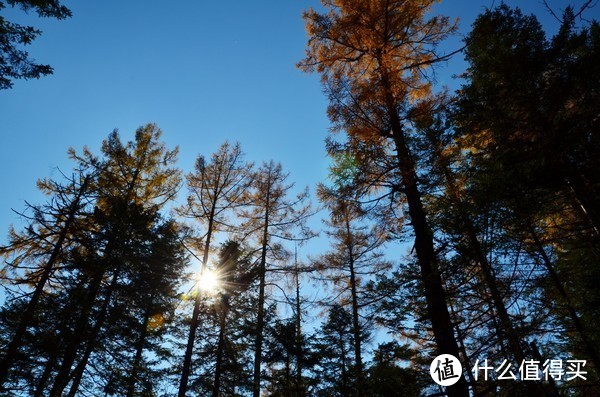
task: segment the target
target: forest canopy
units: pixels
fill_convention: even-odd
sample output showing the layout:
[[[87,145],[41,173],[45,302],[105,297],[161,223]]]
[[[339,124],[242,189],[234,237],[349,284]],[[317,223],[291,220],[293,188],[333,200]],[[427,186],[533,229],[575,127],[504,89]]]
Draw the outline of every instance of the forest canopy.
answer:
[[[112,130],[101,142],[66,149],[69,165],[37,180],[40,201],[26,200],[0,244],[0,397],[167,396],[391,397],[396,396],[590,396],[600,394],[600,103],[600,24],[587,16],[592,2],[557,12],[545,1],[543,10],[558,21],[558,31],[551,33],[537,16],[502,2],[480,11],[458,49],[445,44],[457,34],[459,21],[438,13],[434,0],[325,0],[301,15],[307,36],[304,59],[296,59],[298,70],[319,76],[331,130],[323,135],[329,168],[326,177],[307,187],[295,185],[296,176],[280,163],[279,142],[260,142],[274,158],[251,159],[242,144],[225,136],[212,153],[200,134],[195,142],[176,142],[200,148],[191,167],[182,167],[175,139],[152,122],[131,131]],[[41,32],[0,18],[0,88],[11,88],[13,79],[38,77],[51,73],[50,66],[38,65],[14,45],[26,45]],[[6,1],[7,5],[61,20],[72,12],[57,1]],[[436,78],[453,56],[466,59],[465,69],[453,77],[456,89],[441,86]],[[442,354],[461,363],[461,370],[440,358]]]

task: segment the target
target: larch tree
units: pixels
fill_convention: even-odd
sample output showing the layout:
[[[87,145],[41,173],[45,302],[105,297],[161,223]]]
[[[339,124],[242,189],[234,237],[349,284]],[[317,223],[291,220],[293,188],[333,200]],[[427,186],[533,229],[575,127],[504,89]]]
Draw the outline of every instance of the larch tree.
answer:
[[[201,229],[200,236],[194,238],[189,242],[190,248],[199,251],[201,256],[202,271],[206,268],[211,250],[211,245],[216,233],[230,229],[233,225],[228,218],[232,215],[233,211],[244,204],[249,185],[252,181],[252,164],[243,162],[243,154],[239,143],[232,145],[226,141],[211,157],[209,162],[202,155],[197,158],[194,172],[186,176],[189,193],[186,204],[178,209],[179,214],[200,224]],[[179,386],[178,397],[184,397],[187,389],[194,343],[198,326],[201,301],[201,294],[197,294],[192,315]]]
[[[382,245],[387,239],[387,233],[377,225],[369,225],[366,212],[357,199],[348,193],[344,194],[343,189],[333,190],[320,184],[318,192],[319,199],[329,211],[331,220],[324,220],[327,227],[326,234],[331,238],[331,250],[316,259],[313,264],[321,279],[333,284],[336,304],[349,309],[352,319],[352,325],[354,356],[355,363],[352,369],[355,373],[357,393],[361,394],[365,392],[365,367],[363,361],[364,343],[362,339],[363,331],[369,328],[368,323],[369,316],[367,312],[369,307],[369,301],[373,300],[372,294],[367,298],[365,288],[366,283],[391,268],[391,264],[383,258]]]
[[[412,123],[426,111],[432,98],[430,81],[427,77],[427,69],[448,57],[437,52],[437,45],[456,29],[447,17],[436,16],[425,19],[436,0],[409,1],[357,0],[327,1],[323,3],[328,12],[322,13],[310,10],[304,14],[309,38],[306,58],[298,65],[306,72],[319,72],[330,101],[328,113],[336,129],[345,131],[349,140],[369,141],[384,146],[391,142],[401,179],[401,190],[404,194],[415,239],[415,249],[427,304],[428,315],[439,352],[460,356],[446,300],[446,295],[439,270],[430,222],[425,210],[411,146]],[[469,396],[466,382],[462,378],[454,385],[446,388],[448,396]]]
[[[43,206],[28,205],[31,214],[22,214],[29,222],[22,232],[11,228],[8,246],[0,248],[0,253],[6,258],[6,266],[2,271],[5,277],[14,274],[12,282],[18,284],[29,284],[34,286],[33,290],[27,298],[27,303],[12,337],[3,354],[0,364],[0,388],[6,380],[9,370],[17,358],[24,336],[34,317],[38,305],[53,278],[64,262],[65,253],[73,242],[73,234],[85,220],[87,213],[85,209],[89,202],[91,174],[87,174],[81,169],[65,184],[48,179],[38,181],[39,188],[50,197],[49,203]]]
[[[102,158],[98,158],[85,148],[82,155],[72,154],[80,163],[98,169],[98,176],[94,182],[96,196],[94,216],[96,223],[88,233],[85,257],[90,263],[88,284],[80,312],[69,336],[65,340],[67,347],[49,392],[51,396],[60,396],[71,382],[70,395],[76,393],[91,355],[101,343],[102,330],[107,326],[110,310],[120,288],[129,281],[124,276],[136,262],[136,254],[145,247],[144,233],[148,233],[154,222],[147,217],[156,219],[158,212],[175,195],[180,181],[179,170],[172,166],[176,159],[177,150],[168,150],[160,140],[162,132],[156,125],[149,124],[136,130],[134,141],[123,144],[115,130],[102,144]]]
[[[309,206],[305,204],[309,193],[305,190],[294,197],[290,197],[290,192],[293,186],[287,182],[288,174],[282,171],[281,164],[271,161],[263,164],[256,171],[250,195],[248,208],[242,208],[239,215],[242,220],[240,231],[243,240],[250,239],[257,245],[258,264],[257,277],[259,282],[255,339],[253,381],[253,397],[259,397],[261,390],[261,372],[265,323],[265,313],[267,281],[267,273],[274,264],[289,257],[289,253],[281,242],[308,238],[313,235],[306,225],[306,220],[311,213]]]

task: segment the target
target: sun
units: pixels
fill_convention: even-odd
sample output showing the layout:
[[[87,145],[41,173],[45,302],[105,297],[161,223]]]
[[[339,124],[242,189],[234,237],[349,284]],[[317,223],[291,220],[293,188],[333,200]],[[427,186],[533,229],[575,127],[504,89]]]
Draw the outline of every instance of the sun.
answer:
[[[212,270],[208,269],[204,269],[202,272],[197,275],[196,280],[197,280],[196,284],[199,290],[203,291],[203,292],[211,294],[217,292],[219,285],[219,279],[217,273]]]

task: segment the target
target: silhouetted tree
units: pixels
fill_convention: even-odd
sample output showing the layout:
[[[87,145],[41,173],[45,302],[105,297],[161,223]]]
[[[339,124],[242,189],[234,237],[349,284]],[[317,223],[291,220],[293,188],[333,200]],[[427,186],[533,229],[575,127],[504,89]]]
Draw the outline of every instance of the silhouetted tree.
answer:
[[[7,89],[12,87],[14,79],[25,79],[38,78],[44,75],[52,74],[53,70],[50,66],[36,63],[22,47],[30,44],[38,36],[43,32],[30,26],[20,25],[9,21],[0,15],[0,89]],[[64,19],[71,16],[71,11],[57,0],[39,0],[35,1],[25,0],[10,0],[0,2],[0,11],[6,7],[6,3],[12,7],[19,7],[25,12],[32,10],[40,17],[48,17],[60,19]]]

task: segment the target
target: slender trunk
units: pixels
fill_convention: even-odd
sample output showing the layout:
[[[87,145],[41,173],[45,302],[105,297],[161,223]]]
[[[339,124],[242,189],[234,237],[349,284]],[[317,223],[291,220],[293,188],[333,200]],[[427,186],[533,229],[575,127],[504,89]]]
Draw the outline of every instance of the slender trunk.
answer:
[[[296,380],[296,391],[295,396],[299,397],[304,396],[302,382],[302,358],[303,354],[302,337],[302,330],[301,326],[302,324],[301,309],[299,272],[297,258],[297,249],[295,252],[295,270],[296,292],[296,328]]]
[[[31,324],[35,311],[43,292],[45,286],[55,268],[56,262],[59,258],[64,242],[75,219],[80,203],[81,199],[87,188],[90,178],[89,174],[85,178],[77,193],[75,198],[69,207],[67,218],[60,232],[47,263],[45,264],[41,275],[20,320],[14,335],[11,341],[8,345],[4,356],[0,363],[0,386],[2,386],[7,378],[9,369],[14,362],[17,356],[27,329]]]
[[[135,392],[135,388],[137,380],[143,353],[146,341],[148,334],[148,327],[150,316],[150,311],[146,310],[142,324],[140,336],[136,344],[136,351],[132,368],[131,373],[128,384],[127,397],[133,397]]]
[[[354,245],[350,228],[349,214],[347,208],[345,208],[345,221],[348,255],[348,265],[350,273],[350,280],[352,304],[352,313],[354,344],[356,371],[358,388],[361,389],[363,377],[363,368],[361,350],[361,333],[358,308],[357,283],[355,271]]]
[[[484,284],[491,295],[492,301],[500,320],[501,326],[498,330],[500,338],[505,337],[508,342],[514,357],[518,363],[522,362],[525,358],[525,354],[511,320],[496,282],[492,267],[486,256],[475,227],[465,207],[455,182],[455,178],[446,160],[441,152],[439,140],[429,134],[430,141],[433,145],[437,160],[437,164],[444,176],[446,183],[447,191],[455,206],[460,223],[464,230],[472,256],[479,265]]]
[[[76,298],[71,294],[67,307],[63,311],[64,315],[63,320],[60,324],[57,337],[57,346],[52,350],[47,362],[46,362],[44,370],[37,383],[34,397],[44,397],[46,385],[48,383],[51,373],[57,362],[61,350],[61,346],[68,338],[69,319],[68,313],[75,309],[78,303]],[[80,291],[84,289],[85,279],[81,278],[77,285],[73,290],[76,291]]]
[[[49,357],[49,358],[45,366],[44,372],[42,374],[36,386],[36,390],[34,396],[35,397],[42,397],[44,394],[46,384],[49,380],[52,369],[55,363],[57,356],[56,352]]]
[[[542,388],[546,396],[555,397],[560,397],[560,393],[559,393],[557,385],[553,377],[549,375],[548,379],[548,383],[549,387],[547,388]],[[545,361],[540,352],[534,340],[530,345],[533,357],[541,363],[544,363]]]
[[[96,322],[93,328],[86,347],[83,356],[73,372],[73,381],[67,397],[74,397],[78,389],[90,356],[96,346],[100,333],[101,329],[105,322],[114,291],[115,291],[117,284],[121,266],[117,266],[108,289],[105,294],[105,297],[100,312],[97,317]],[[63,394],[64,386],[63,389],[58,390],[59,394]]]
[[[197,291],[192,317],[190,324],[190,329],[183,364],[178,393],[178,397],[185,397],[190,372],[194,341],[195,341],[197,329],[199,325],[199,317],[201,301],[201,294]],[[208,228],[206,238],[206,242],[204,246],[202,268],[201,272],[205,269],[207,264],[213,229],[216,205],[216,201],[212,202],[210,215],[208,221]]]
[[[576,330],[579,334],[582,341],[584,349],[591,359],[596,369],[597,373],[600,373],[600,356],[596,347],[589,337],[587,331],[575,309],[571,300],[551,261],[546,252],[542,243],[533,226],[530,224],[530,232],[543,263],[555,287],[561,296],[562,298]]]
[[[469,382],[475,395],[477,395],[477,384],[474,378],[474,376],[471,370],[473,367],[470,360],[464,343],[465,339],[461,329],[458,325],[455,327],[458,341],[459,350],[462,355],[461,363],[466,369],[466,376],[469,380]],[[449,305],[452,320],[458,324],[458,317],[454,309],[454,307],[451,302]]]
[[[92,307],[100,289],[104,272],[100,271],[91,279],[88,289],[88,293],[86,297],[85,302],[72,335],[69,339],[69,343],[65,350],[65,354],[49,395],[51,397],[60,397],[61,392],[65,389],[70,379],[71,369],[77,355],[77,352],[83,340]]]
[[[574,167],[574,166],[567,161],[562,162],[566,169],[566,175],[565,180],[567,184],[576,198],[583,212],[592,226],[596,234],[600,236],[600,212],[597,201],[591,193],[585,180]]]
[[[438,268],[438,264],[433,242],[433,234],[428,222],[417,183],[417,178],[414,164],[406,142],[401,124],[394,107],[389,107],[389,113],[392,123],[392,133],[395,144],[412,226],[415,236],[415,248],[420,269],[427,305],[428,314],[431,321],[434,337],[440,353],[449,354],[458,357],[459,352],[458,347],[453,331],[453,327],[448,310],[444,288]],[[457,383],[446,388],[447,393],[449,397],[469,397],[468,386],[462,375]]]
[[[259,270],[260,274],[259,295],[256,331],[255,350],[253,376],[253,397],[260,397],[261,369],[264,320],[265,287],[266,267],[266,259],[268,240],[269,219],[270,211],[271,177],[269,174],[265,202],[265,217],[263,229],[260,268]]]
[[[500,327],[497,327],[498,336],[507,340],[511,352],[518,364],[525,360],[526,355],[519,338],[514,328],[500,292],[497,286],[497,281],[491,265],[486,256],[475,226],[465,206],[455,181],[455,176],[451,169],[447,159],[442,152],[441,144],[439,140],[434,134],[428,133],[428,138],[434,149],[435,161],[445,180],[447,191],[456,209],[458,219],[467,240],[470,253],[466,254],[478,263],[482,280],[484,285],[490,294],[492,303],[500,320]],[[527,394],[531,396],[536,396],[541,385],[527,382],[523,382],[523,386]]]
[[[223,295],[221,302],[221,311],[219,321],[219,332],[217,350],[216,355],[215,374],[212,397],[218,397],[219,395],[221,382],[222,370],[222,364],[225,346],[225,332],[226,318],[229,310],[229,300],[227,295]]]

